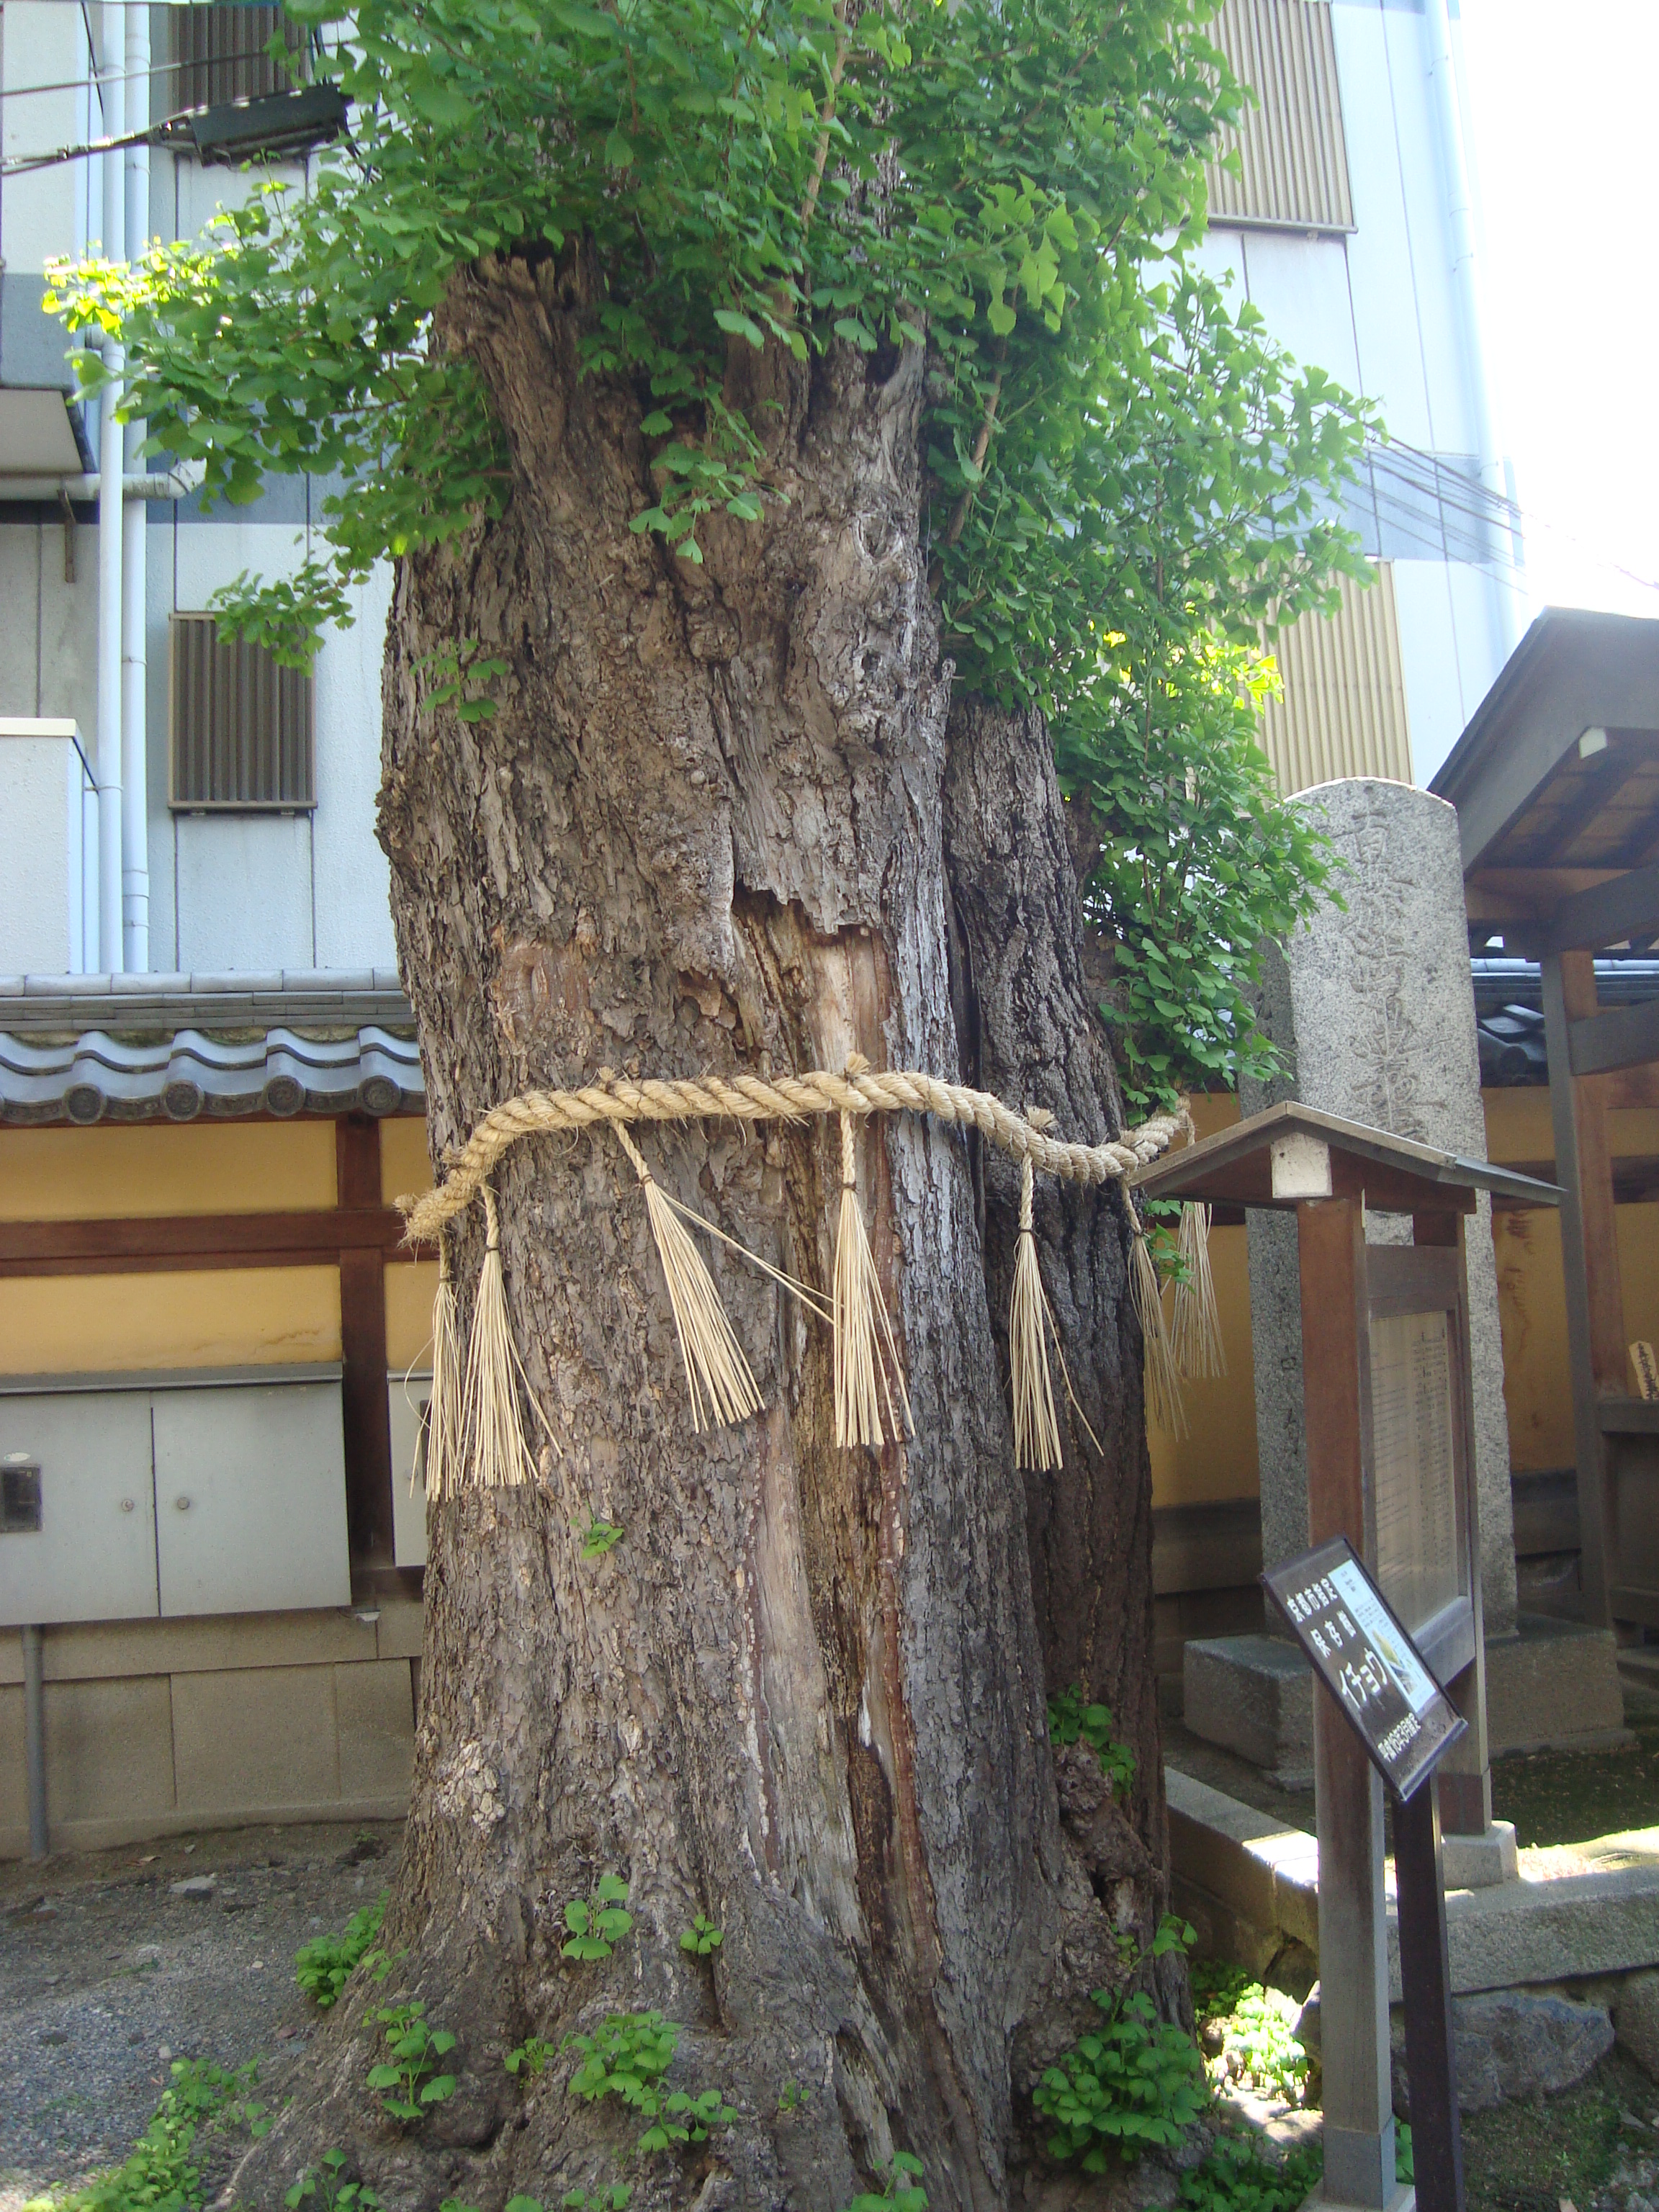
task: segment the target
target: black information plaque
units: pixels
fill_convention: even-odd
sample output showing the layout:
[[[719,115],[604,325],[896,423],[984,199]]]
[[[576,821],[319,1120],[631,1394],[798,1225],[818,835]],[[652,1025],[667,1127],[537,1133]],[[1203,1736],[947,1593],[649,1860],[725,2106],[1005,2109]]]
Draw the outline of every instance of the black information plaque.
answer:
[[[1395,1796],[1401,1802],[1412,1796],[1445,1750],[1466,1731],[1467,1724],[1430,1674],[1417,1649],[1346,1538],[1336,1538],[1262,1575],[1261,1580]]]

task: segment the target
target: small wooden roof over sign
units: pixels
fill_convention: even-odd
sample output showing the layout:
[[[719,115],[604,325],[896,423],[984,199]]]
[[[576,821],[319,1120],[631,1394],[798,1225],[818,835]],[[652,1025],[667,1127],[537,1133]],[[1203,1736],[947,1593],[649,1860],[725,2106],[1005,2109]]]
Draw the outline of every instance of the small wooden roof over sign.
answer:
[[[1558,1205],[1563,1194],[1557,1187],[1485,1162],[1464,1158],[1291,1102],[1279,1103],[1182,1151],[1169,1153],[1134,1176],[1131,1186],[1148,1199],[1193,1200],[1221,1206],[1288,1210],[1305,1200],[1360,1195],[1372,1211],[1406,1213],[1472,1213],[1479,1190],[1490,1191],[1495,1206],[1510,1208]]]

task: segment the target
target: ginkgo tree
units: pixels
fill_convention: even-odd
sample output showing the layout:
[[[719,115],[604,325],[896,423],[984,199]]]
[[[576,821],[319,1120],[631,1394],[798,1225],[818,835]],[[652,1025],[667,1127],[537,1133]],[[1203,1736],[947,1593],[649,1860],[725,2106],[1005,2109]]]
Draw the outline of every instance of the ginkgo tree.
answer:
[[[1306,910],[1320,856],[1278,807],[1253,740],[1261,644],[1360,565],[1338,516],[1364,416],[1316,370],[1289,364],[1199,265],[1204,161],[1243,99],[1204,33],[1205,0],[963,0],[860,9],[846,0],[365,0],[319,44],[352,118],[301,193],[261,190],[199,240],[60,273],[61,310],[120,335],[130,412],[233,503],[298,471],[330,486],[303,564],[228,594],[224,619],[298,660],[389,556],[380,812],[403,971],[420,1028],[435,1160],[507,1097],[594,1079],[907,1066],[973,1083],[1097,1143],[1124,1119],[1109,1042],[1119,1039],[1137,1109],[1252,1050],[1243,997],[1256,938]],[[897,1114],[866,1133],[860,1182],[915,1430],[878,1449],[834,1443],[828,1335],[768,1277],[710,1259],[765,1407],[740,1425],[695,1432],[634,1171],[605,1135],[529,1140],[497,1172],[501,1254],[541,1479],[433,1504],[411,1820],[381,1939],[401,1996],[456,2041],[453,2094],[395,2130],[363,2087],[382,1990],[349,1988],[302,2062],[311,2077],[238,2178],[240,2201],[263,2204],[338,2143],[391,2208],[633,2189],[635,2205],[835,2207],[918,2160],[933,2211],[1009,2203],[1043,2150],[1030,2091],[1135,1958],[1152,1976],[1165,1858],[1152,1630],[1150,1486],[1122,1191],[1039,1188],[1041,1269],[1068,1364],[1061,1470],[1014,1472],[1006,1388],[1018,1173],[975,1138]],[[661,1185],[782,1273],[823,1284],[843,1169],[831,1127],[659,1126],[641,1138]],[[571,2094],[568,2064],[507,2071],[504,2052],[601,2033],[661,2051],[680,2124],[647,2153],[622,2094]],[[1125,1804],[1049,1745],[1045,1696],[1071,1684],[1109,1709],[1133,1765]],[[631,1924],[603,1959],[570,1956],[565,1908],[624,1882]],[[483,1240],[477,1224],[452,1237],[463,1318]],[[1160,2003],[1182,2002],[1172,1954],[1156,1966]]]

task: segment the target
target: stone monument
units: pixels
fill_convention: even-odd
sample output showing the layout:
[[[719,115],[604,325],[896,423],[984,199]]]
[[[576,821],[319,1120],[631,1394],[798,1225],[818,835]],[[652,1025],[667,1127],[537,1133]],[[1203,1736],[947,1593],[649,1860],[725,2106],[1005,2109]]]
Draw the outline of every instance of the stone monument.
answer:
[[[1286,945],[1267,952],[1257,1017],[1285,1063],[1273,1084],[1241,1085],[1241,1109],[1247,1116],[1285,1098],[1480,1161],[1486,1152],[1457,817],[1451,805],[1410,785],[1371,778],[1335,781],[1298,794],[1291,804],[1328,838],[1337,863],[1330,900]],[[1249,1218],[1249,1269],[1264,1560],[1269,1565],[1305,1550],[1309,1540],[1297,1227],[1291,1216],[1254,1212]],[[1467,1234],[1475,1486],[1488,1675],[1507,1710],[1503,1676],[1534,1680],[1519,1644],[1509,1441],[1489,1198],[1482,1193]],[[1279,1638],[1266,1636],[1188,1644],[1185,1667],[1188,1724],[1295,1783],[1312,1771],[1311,1686],[1301,1657]],[[1539,1715],[1534,1741],[1599,1738],[1623,1726],[1613,1656],[1605,1638],[1577,1657],[1553,1713]],[[1410,1222],[1370,1215],[1369,1243],[1410,1242]],[[1562,1624],[1551,1622],[1553,1668],[1559,1665]]]

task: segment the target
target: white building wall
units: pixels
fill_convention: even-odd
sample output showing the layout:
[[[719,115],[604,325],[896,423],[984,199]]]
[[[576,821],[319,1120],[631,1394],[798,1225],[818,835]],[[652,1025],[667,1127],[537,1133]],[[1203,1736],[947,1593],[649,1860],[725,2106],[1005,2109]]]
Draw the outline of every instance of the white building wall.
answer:
[[[359,592],[359,627],[327,638],[315,668],[316,809],[308,814],[174,816],[168,805],[168,630],[173,611],[198,611],[240,573],[291,573],[307,552],[312,486],[289,479],[250,507],[201,513],[198,501],[150,504],[148,512],[148,792],[152,967],[217,973],[320,966],[360,969],[395,965],[387,866],[373,834],[380,752],[380,673],[390,572]],[[98,533],[95,505],[76,506],[72,581],[65,580],[64,522],[50,506],[6,506],[0,488],[0,716],[66,716],[88,732],[97,728]],[[79,161],[0,182],[0,384],[49,384],[63,380],[61,327],[40,312],[46,263],[97,242],[102,213],[98,163]],[[0,143],[8,156],[85,142],[100,132],[100,98],[88,81],[87,14],[58,0],[7,0],[0,21]],[[202,231],[219,209],[244,203],[261,179],[158,151],[152,153],[149,234],[167,240]],[[9,946],[0,927],[0,973],[18,972],[23,945]],[[26,87],[79,82],[76,89],[23,96]],[[294,190],[305,190],[307,170],[295,164],[287,173]]]
[[[1379,477],[1379,497],[1356,500],[1351,516],[1374,554],[1393,561],[1416,780],[1427,782],[1500,669],[1519,627],[1522,595],[1510,544],[1475,522],[1463,484],[1474,467],[1476,418],[1453,280],[1447,182],[1431,95],[1426,29],[1419,0],[1334,0],[1332,15],[1355,229],[1343,235],[1243,226],[1217,227],[1201,249],[1206,267],[1260,309],[1269,330],[1304,365],[1316,365],[1377,404],[1390,438],[1413,452],[1398,454],[1402,473],[1432,477],[1432,457],[1444,471],[1440,488],[1404,485],[1393,472]]]

